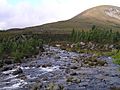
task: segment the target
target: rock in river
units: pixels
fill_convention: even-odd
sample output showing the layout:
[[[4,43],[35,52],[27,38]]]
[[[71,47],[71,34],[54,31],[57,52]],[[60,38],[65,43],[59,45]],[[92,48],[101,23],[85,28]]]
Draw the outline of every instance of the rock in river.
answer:
[[[16,69],[12,74],[14,75],[21,74],[23,73],[23,70],[20,68]]]

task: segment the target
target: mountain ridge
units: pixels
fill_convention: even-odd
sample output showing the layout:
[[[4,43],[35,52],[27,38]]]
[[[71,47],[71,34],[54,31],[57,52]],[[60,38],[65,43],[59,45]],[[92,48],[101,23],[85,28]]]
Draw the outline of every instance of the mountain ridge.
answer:
[[[44,24],[39,26],[31,27],[24,28],[24,30],[36,31],[37,32],[52,33],[67,33],[72,32],[70,31],[74,29],[73,28],[77,30],[87,30],[91,29],[93,25],[94,25],[101,28],[110,29],[119,30],[120,28],[120,7],[109,5],[99,5],[101,6],[96,6],[86,10],[77,15],[72,18],[68,20],[61,21],[50,23]]]

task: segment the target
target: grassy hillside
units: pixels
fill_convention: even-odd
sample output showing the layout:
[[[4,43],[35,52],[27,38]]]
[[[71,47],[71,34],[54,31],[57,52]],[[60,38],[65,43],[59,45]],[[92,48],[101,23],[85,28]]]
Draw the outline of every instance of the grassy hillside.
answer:
[[[46,24],[40,26],[32,27],[25,28],[24,30],[26,31],[30,30],[28,31],[33,31],[39,33],[45,33],[60,34],[66,34],[70,33],[73,29],[73,28],[79,31],[80,30],[90,30],[92,27],[94,25],[100,28],[109,29],[113,29],[115,31],[120,31],[120,19],[118,18],[113,17],[110,16],[106,14],[106,12],[110,12],[111,13],[109,10],[110,9],[111,11],[111,7],[114,11],[113,14],[117,15],[116,14],[116,12],[118,15],[118,17],[120,17],[119,15],[120,14],[115,11],[118,10],[120,10],[120,7],[113,6],[107,5],[102,5],[104,6],[99,6],[91,8],[87,10],[86,10],[78,15],[68,20],[55,22]]]

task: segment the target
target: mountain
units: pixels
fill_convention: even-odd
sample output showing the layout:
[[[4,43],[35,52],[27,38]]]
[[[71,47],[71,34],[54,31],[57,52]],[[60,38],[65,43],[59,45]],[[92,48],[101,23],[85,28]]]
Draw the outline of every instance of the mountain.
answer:
[[[51,23],[45,24],[40,26],[25,28],[25,30],[29,30],[38,32],[53,33],[67,33],[71,32],[72,29],[73,31],[73,28],[77,30],[87,30],[91,29],[93,25],[98,26],[96,27],[107,29],[107,28],[110,29],[119,30],[120,28],[120,7],[108,5],[104,5],[100,6],[97,6],[84,11],[78,15],[68,20],[62,21]]]

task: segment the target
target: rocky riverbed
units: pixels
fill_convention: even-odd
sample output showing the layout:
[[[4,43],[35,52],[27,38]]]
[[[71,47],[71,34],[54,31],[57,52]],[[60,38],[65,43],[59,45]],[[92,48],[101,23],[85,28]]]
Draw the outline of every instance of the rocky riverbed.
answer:
[[[37,59],[26,63],[18,64],[14,64],[6,66],[0,69],[0,90],[116,90],[120,90],[120,72],[119,70],[120,66],[112,63],[112,58],[110,57],[106,57],[104,56],[98,57],[92,54],[81,54],[73,52],[69,52],[64,50],[61,50],[60,48],[48,46],[47,45],[43,48],[45,48],[45,52]]]

